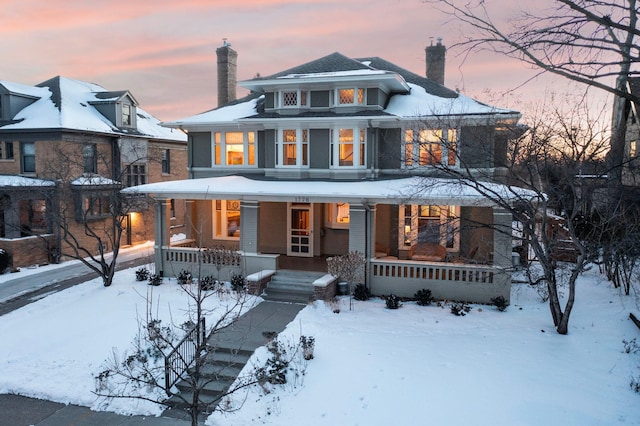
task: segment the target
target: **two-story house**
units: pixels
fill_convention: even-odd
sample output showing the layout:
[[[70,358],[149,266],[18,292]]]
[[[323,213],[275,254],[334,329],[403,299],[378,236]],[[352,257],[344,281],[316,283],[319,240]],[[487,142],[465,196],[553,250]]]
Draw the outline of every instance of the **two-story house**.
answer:
[[[0,247],[11,254],[16,267],[56,260],[65,250],[62,233],[72,234],[91,255],[96,252],[96,240],[87,234],[104,235],[113,229],[111,210],[114,199],[107,194],[119,191],[119,187],[186,178],[186,135],[182,131],[162,127],[158,120],[143,110],[129,91],[108,91],[97,85],[62,77],[56,77],[33,86],[0,80]],[[125,231],[120,245],[133,244],[153,239],[153,216],[141,205],[125,214]],[[174,232],[186,232],[177,226],[184,221],[174,219]],[[184,210],[184,202],[171,211]],[[109,252],[114,247],[102,247]]]
[[[373,294],[394,294],[410,297],[419,289],[429,288],[437,298],[486,302],[499,295],[509,299],[512,252],[510,233],[511,215],[443,170],[465,170],[483,180],[483,185],[507,197],[514,189],[503,185],[507,138],[505,129],[518,123],[520,113],[483,104],[444,87],[443,45],[427,47],[427,79],[378,57],[352,58],[336,53],[272,75],[238,83],[251,91],[247,97],[225,103],[207,112],[164,124],[169,127],[188,131],[190,181],[146,185],[130,189],[151,195],[156,201],[156,268],[169,276],[194,266],[196,248],[169,247],[168,201],[172,199],[188,200],[191,229],[188,234],[198,248],[222,244],[240,251],[242,258],[240,267],[245,275],[284,267],[304,269],[307,260],[359,251],[367,258],[366,281]],[[226,44],[218,50],[219,80],[234,83],[236,53]]]

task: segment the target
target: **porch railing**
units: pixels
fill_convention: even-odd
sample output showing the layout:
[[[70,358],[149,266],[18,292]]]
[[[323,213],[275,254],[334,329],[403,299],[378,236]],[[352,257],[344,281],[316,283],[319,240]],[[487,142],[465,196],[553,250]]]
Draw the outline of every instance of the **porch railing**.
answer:
[[[170,389],[179,381],[184,373],[191,365],[195,359],[198,350],[202,345],[206,338],[206,325],[204,316],[184,337],[174,348],[169,354],[164,357],[165,365],[165,390],[167,395],[171,395]]]
[[[481,303],[489,303],[492,297],[501,295],[508,299],[510,286],[510,275],[502,268],[496,266],[440,262],[426,262],[407,260],[400,260],[372,259],[370,263],[370,281],[371,291],[375,294],[394,294],[405,297],[413,297],[418,290],[429,289],[436,298],[444,300],[470,300]]]

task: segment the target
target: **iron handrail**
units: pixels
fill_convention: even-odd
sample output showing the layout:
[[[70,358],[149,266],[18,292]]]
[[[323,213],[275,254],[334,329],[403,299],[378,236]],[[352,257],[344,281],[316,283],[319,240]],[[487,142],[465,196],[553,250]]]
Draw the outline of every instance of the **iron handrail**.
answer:
[[[165,365],[165,390],[167,395],[171,396],[170,390],[180,379],[184,373],[192,364],[196,356],[196,352],[202,345],[206,338],[206,333],[205,318],[202,317],[197,325],[195,325],[174,348],[169,354],[164,357]]]

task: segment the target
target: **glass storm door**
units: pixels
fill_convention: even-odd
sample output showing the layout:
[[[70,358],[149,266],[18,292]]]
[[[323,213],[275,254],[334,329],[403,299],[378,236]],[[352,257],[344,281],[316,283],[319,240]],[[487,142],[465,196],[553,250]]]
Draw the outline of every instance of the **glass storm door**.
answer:
[[[287,256],[313,257],[313,237],[311,225],[312,225],[312,211],[311,204],[307,204],[290,203],[288,211],[288,236],[289,234]]]

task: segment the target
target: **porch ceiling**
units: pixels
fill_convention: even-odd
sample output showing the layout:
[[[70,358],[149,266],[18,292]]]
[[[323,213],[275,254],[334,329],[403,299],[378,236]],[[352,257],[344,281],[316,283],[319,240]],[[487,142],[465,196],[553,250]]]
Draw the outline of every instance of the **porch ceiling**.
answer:
[[[492,206],[496,205],[468,183],[454,179],[415,177],[397,179],[348,181],[316,180],[261,180],[238,176],[225,176],[154,183],[123,189],[125,193],[143,193],[159,199],[186,199],[195,200],[236,199],[248,201],[292,202],[313,203],[333,202],[387,204],[427,204],[473,206]],[[536,193],[520,188],[492,183],[483,183],[486,192],[511,200],[536,197]]]

